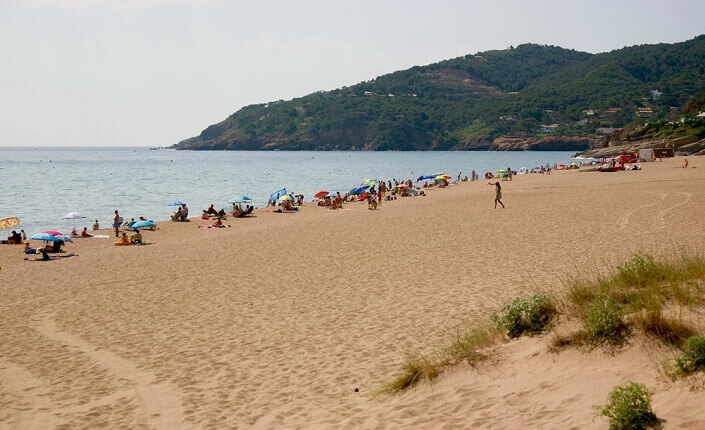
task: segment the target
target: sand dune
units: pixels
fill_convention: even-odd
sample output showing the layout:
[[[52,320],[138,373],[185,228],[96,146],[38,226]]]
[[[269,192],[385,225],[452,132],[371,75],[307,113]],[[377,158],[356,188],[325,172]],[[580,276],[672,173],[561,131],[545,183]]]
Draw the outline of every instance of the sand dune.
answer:
[[[674,383],[659,380],[643,345],[635,343],[615,357],[602,351],[549,353],[540,337],[504,344],[496,362],[480,369],[457,368],[431,385],[423,385],[403,396],[371,399],[370,394],[393,375],[407,350],[428,350],[459,325],[531,289],[556,290],[560,274],[618,263],[636,251],[667,253],[684,246],[704,251],[705,168],[698,159],[690,159],[696,169],[680,170],[678,159],[646,164],[643,171],[610,173],[560,172],[553,175],[524,175],[504,184],[506,210],[492,209],[493,189],[481,181],[430,191],[428,196],[385,202],[379,211],[368,211],[364,204],[350,204],[338,212],[307,205],[298,214],[276,214],[262,210],[253,218],[229,220],[230,229],[197,230],[201,222],[160,224],[160,231],[145,233],[150,246],[115,248],[111,240],[78,240],[70,248],[80,256],[51,262],[26,262],[20,248],[0,246],[0,428],[378,428],[401,427],[466,428],[607,428],[592,406],[603,401],[612,385],[628,380],[640,380],[655,388],[654,409],[668,428],[704,428],[705,418],[697,406],[705,401],[703,390],[690,391],[693,381]]]

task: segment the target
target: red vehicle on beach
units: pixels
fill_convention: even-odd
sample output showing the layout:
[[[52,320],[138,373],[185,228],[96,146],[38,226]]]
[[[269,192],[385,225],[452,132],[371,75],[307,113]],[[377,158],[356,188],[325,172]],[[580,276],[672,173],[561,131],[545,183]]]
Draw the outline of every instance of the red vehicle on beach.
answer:
[[[616,158],[617,162],[621,164],[632,163],[636,163],[638,162],[638,158],[637,154],[631,151],[620,151],[619,155]]]

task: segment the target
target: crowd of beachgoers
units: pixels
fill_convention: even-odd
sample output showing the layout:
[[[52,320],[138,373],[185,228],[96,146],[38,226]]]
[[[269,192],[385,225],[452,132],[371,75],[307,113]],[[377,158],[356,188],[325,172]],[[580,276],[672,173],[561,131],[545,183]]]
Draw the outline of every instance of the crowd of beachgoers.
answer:
[[[445,173],[439,173],[401,180],[396,178],[387,180],[367,179],[357,186],[342,194],[338,191],[321,190],[315,193],[312,202],[317,206],[331,210],[343,209],[344,205],[355,202],[366,203],[369,210],[379,210],[384,202],[393,201],[400,197],[409,197],[426,196],[427,189],[440,189],[463,182],[473,182],[481,180],[481,176],[473,169],[468,176],[459,172],[454,178]],[[75,228],[67,235],[55,230],[48,230],[28,237],[23,229],[18,231],[13,230],[6,240],[0,242],[6,244],[24,245],[24,253],[30,256],[37,256],[36,260],[50,260],[61,257],[76,256],[73,252],[65,255],[53,256],[48,254],[65,254],[64,245],[74,239],[93,238],[109,238],[96,218],[90,233],[87,226],[80,231]],[[115,210],[110,226],[115,238],[114,246],[146,245],[142,231],[158,229],[156,223],[142,216],[128,220],[122,217],[119,210]],[[512,181],[515,176],[526,174],[550,174],[556,170],[577,169],[591,162],[588,160],[567,164],[548,164],[537,166],[532,169],[522,168],[517,171],[510,168],[484,172],[483,176],[494,189],[494,208],[499,204],[503,209],[501,181]],[[247,196],[239,196],[229,201],[233,209],[216,209],[214,204],[203,210],[197,219],[207,223],[198,226],[199,229],[212,229],[232,227],[225,222],[230,218],[244,218],[252,215],[255,209],[252,199]],[[266,209],[274,213],[296,213],[305,203],[305,195],[291,192],[284,188],[273,192],[268,199]],[[186,203],[176,200],[166,204],[177,208],[170,218],[174,222],[189,222],[194,220]],[[69,213],[64,218],[78,220],[87,218],[80,213]],[[33,240],[43,242],[43,246],[34,247],[29,243]]]

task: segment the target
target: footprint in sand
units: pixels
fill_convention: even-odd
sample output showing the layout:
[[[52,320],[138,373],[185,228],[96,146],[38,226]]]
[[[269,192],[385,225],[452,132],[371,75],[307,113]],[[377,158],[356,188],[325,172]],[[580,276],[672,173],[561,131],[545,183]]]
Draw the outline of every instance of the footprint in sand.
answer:
[[[152,382],[155,378],[148,372],[139,370],[135,364],[107,350],[100,350],[76,336],[58,330],[52,314],[41,319],[38,331],[48,338],[65,344],[82,352],[102,366],[116,374],[117,377],[128,381],[133,385],[133,391],[139,405],[144,422],[148,423],[151,428],[164,429],[177,429],[191,427],[186,424],[181,406],[180,396],[177,390],[168,383],[156,384]],[[119,392],[93,403],[104,403],[125,394],[124,392]]]
[[[16,409],[8,429],[27,429],[31,430],[36,429],[46,429],[51,427],[52,415],[53,405],[44,398],[36,393],[43,384],[25,369],[22,367],[0,359],[0,380],[3,381],[3,387],[20,400],[20,403],[28,405]]]

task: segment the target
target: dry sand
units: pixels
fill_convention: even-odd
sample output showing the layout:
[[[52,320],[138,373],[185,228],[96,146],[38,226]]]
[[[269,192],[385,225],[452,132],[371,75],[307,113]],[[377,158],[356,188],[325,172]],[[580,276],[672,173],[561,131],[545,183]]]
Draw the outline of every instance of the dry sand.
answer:
[[[24,262],[20,247],[0,246],[0,428],[34,429],[57,428],[371,428],[606,428],[608,423],[593,410],[615,384],[637,379],[655,390],[654,409],[667,428],[705,428],[705,390],[692,390],[693,382],[665,382],[657,377],[657,361],[638,342],[614,356],[603,351],[548,353],[545,338],[530,338],[504,344],[495,363],[476,369],[456,368],[431,385],[425,384],[399,397],[371,399],[371,394],[394,375],[406,351],[429,351],[466,320],[487,314],[505,301],[534,289],[559,289],[558,276],[574,270],[617,264],[639,250],[662,255],[685,245],[705,252],[705,163],[691,158],[693,169],[680,169],[680,158],[644,165],[643,171],[610,173],[559,172],[553,175],[524,175],[503,184],[507,210],[492,209],[494,190],[483,181],[430,191],[428,196],[385,202],[379,211],[367,211],[364,204],[350,204],[338,212],[307,205],[298,214],[275,214],[260,210],[254,218],[229,220],[230,229],[198,230],[201,221],[162,224],[159,231],[145,233],[150,246],[114,248],[111,240],[85,239],[68,246],[80,256],[49,262]]]

